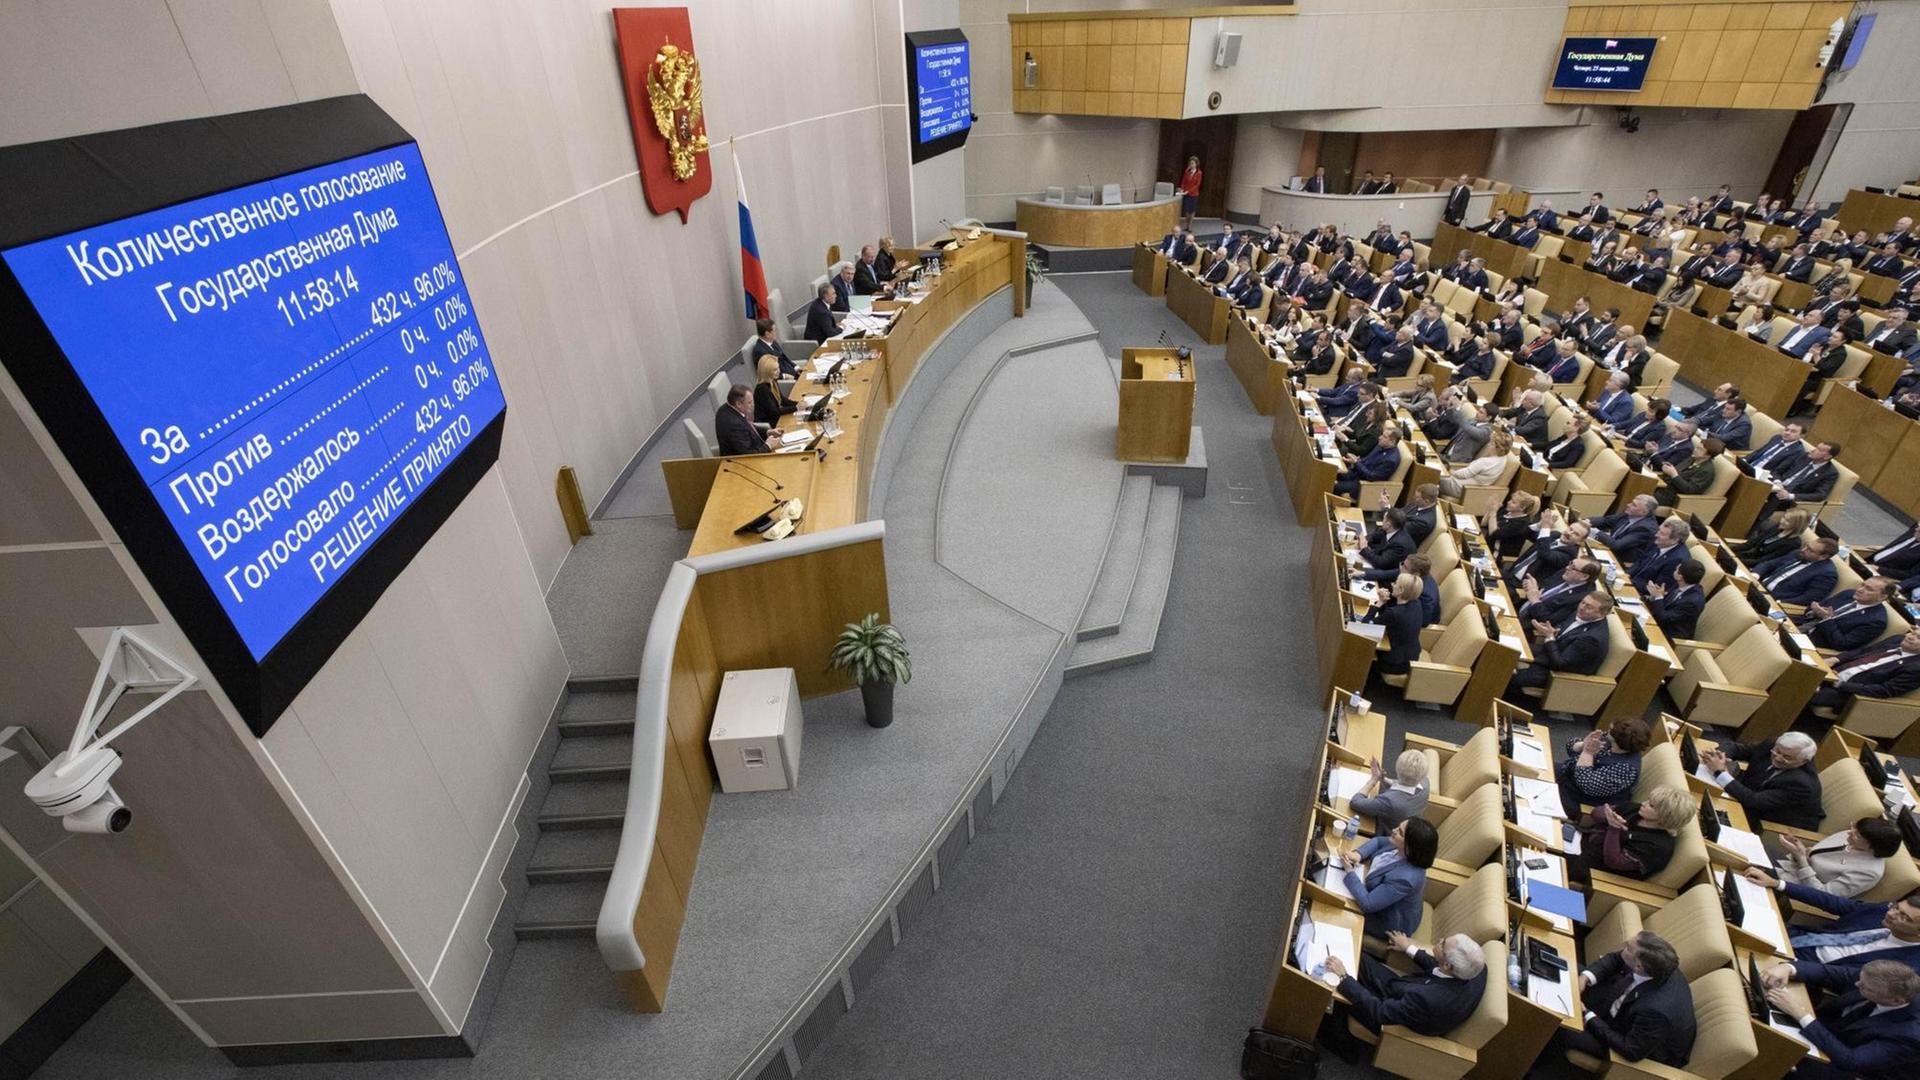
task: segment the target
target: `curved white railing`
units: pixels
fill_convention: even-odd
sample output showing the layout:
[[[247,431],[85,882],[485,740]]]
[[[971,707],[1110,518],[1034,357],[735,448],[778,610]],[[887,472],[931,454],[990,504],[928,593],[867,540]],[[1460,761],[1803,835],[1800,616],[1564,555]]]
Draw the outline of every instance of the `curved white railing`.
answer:
[[[651,863],[659,819],[673,662],[680,628],[700,575],[797,557],[885,538],[884,520],[874,520],[816,533],[803,534],[777,542],[682,559],[672,566],[651,618],[639,668],[633,751],[626,808],[619,846],[597,920],[595,940],[606,965],[615,972],[643,970],[647,962],[635,932],[634,922]]]

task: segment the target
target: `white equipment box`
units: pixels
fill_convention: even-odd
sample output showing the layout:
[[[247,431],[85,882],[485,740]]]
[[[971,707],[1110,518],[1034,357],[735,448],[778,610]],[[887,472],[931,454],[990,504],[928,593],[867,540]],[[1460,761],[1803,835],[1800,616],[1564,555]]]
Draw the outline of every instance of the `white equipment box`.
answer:
[[[723,678],[708,742],[723,792],[731,793],[790,789],[797,786],[803,731],[803,721],[795,672],[790,668],[728,671]]]

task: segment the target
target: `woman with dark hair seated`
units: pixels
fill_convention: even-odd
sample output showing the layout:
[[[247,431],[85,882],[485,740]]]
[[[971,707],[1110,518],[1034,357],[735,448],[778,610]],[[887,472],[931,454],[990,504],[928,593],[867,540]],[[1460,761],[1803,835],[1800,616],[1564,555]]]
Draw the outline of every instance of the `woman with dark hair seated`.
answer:
[[[1436,827],[1424,818],[1408,818],[1387,835],[1374,838],[1344,856],[1347,869],[1343,883],[1364,916],[1364,936],[1383,943],[1391,931],[1412,935],[1421,921],[1426,874],[1437,854],[1438,836]],[[1366,866],[1363,877],[1359,867]]]
[[[1594,869],[1633,879],[1644,879],[1665,869],[1672,856],[1678,833],[1695,817],[1696,803],[1688,791],[1670,786],[1659,786],[1641,803],[1600,804],[1580,826],[1581,852],[1568,865],[1575,878],[1586,879]]]
[[[1884,876],[1886,860],[1900,853],[1902,842],[1898,827],[1881,817],[1862,817],[1846,832],[1832,834],[1811,845],[1791,836],[1781,839],[1787,856],[1780,867],[1783,879],[1842,898],[1856,897],[1878,885]],[[1766,887],[1782,888],[1781,882],[1761,871],[1749,869],[1746,877]]]
[[[1647,725],[1637,717],[1622,717],[1614,720],[1605,731],[1596,729],[1582,739],[1570,741],[1567,745],[1569,755],[1555,771],[1566,813],[1577,818],[1583,806],[1615,802],[1625,797],[1638,782],[1642,754],[1651,741]]]

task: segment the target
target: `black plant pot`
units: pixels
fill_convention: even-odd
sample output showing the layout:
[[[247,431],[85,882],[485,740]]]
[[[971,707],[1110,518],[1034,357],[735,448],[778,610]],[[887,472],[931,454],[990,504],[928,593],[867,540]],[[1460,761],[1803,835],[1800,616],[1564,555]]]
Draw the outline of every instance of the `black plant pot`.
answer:
[[[894,684],[885,682],[869,682],[860,685],[867,722],[872,728],[884,728],[890,726],[894,718],[893,700],[894,696]]]

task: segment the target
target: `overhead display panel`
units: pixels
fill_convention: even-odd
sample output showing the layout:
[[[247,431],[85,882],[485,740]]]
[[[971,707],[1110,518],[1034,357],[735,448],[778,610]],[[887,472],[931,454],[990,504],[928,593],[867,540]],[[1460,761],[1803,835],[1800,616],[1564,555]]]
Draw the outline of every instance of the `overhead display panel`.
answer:
[[[1553,89],[1630,92],[1642,89],[1658,38],[1638,38],[1568,37],[1563,42],[1552,83]]]
[[[0,242],[0,304],[31,318],[6,323],[6,366],[243,715],[262,733],[496,456],[506,402],[419,150],[410,140],[25,242],[13,242],[32,223],[9,219]]]
[[[913,137],[911,159],[916,163],[963,146],[972,127],[970,43],[959,29],[911,32],[905,35],[910,98],[913,103]]]

